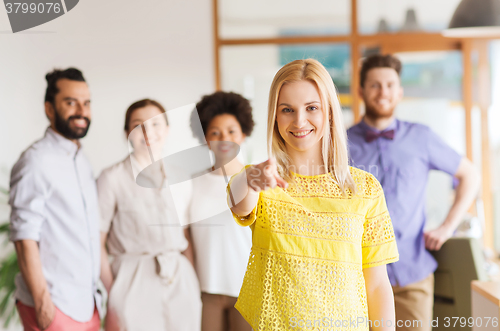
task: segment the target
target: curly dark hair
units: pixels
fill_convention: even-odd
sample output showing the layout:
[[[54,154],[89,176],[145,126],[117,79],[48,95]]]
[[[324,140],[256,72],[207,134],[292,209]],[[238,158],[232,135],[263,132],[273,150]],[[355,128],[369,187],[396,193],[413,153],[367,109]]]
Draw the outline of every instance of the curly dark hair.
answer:
[[[45,77],[47,82],[47,86],[45,96],[45,102],[49,102],[54,105],[55,96],[60,92],[57,86],[57,82],[61,79],[68,79],[74,81],[86,82],[81,71],[75,68],[68,68],[64,70],[55,69],[51,72],[47,73]]]
[[[367,77],[368,72],[373,69],[378,68],[391,68],[395,70],[400,76],[402,69],[402,64],[400,60],[396,57],[390,54],[386,55],[375,54],[367,58],[362,62],[362,66],[360,72],[360,84],[363,88]]]
[[[196,109],[192,111],[190,124],[194,137],[198,139],[203,143],[205,142],[205,137],[200,135],[200,133],[196,128],[196,113],[199,117],[204,134],[206,134],[209,125],[213,118],[219,115],[226,114],[230,114],[235,116],[241,127],[242,131],[246,136],[250,136],[254,126],[254,122],[252,116],[252,109],[249,100],[236,93],[219,91],[212,94],[204,96],[196,105]]]

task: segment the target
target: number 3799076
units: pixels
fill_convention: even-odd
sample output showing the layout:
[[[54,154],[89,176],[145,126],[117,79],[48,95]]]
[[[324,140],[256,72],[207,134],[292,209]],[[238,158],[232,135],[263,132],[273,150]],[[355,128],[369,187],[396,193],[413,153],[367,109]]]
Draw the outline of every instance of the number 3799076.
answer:
[[[26,3],[16,2],[10,3],[6,2],[5,5],[8,14],[15,13],[26,13],[24,14],[31,13],[31,14],[38,13],[60,13],[62,9],[60,3],[41,3],[43,2],[37,3],[32,2],[30,3]]]
[[[445,317],[443,326],[447,328],[448,326],[453,328],[458,327],[480,327],[478,328],[491,326],[494,327],[498,327],[499,323],[497,316],[492,318],[490,317],[475,317],[477,318],[469,317],[470,318],[462,317]]]

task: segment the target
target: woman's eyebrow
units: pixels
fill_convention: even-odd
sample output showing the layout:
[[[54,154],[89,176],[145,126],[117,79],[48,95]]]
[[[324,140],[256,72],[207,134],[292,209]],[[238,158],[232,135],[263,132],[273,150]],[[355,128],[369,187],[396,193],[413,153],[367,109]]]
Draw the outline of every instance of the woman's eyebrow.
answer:
[[[311,101],[306,103],[305,104],[305,105],[309,105],[315,103],[320,103],[320,101]],[[292,107],[291,105],[284,103],[282,103],[278,105],[278,107],[283,106]]]

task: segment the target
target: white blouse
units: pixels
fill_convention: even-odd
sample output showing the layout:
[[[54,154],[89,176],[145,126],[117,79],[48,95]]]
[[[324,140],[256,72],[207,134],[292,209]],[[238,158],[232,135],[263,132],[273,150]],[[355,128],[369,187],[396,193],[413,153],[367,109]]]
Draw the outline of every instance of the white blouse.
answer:
[[[226,202],[226,181],[224,177],[212,173],[208,173],[193,179],[193,193],[192,200],[189,210],[190,215],[191,231],[195,255],[196,268],[202,292],[213,294],[220,294],[234,297],[238,296],[243,280],[251,248],[251,230],[237,225]]]

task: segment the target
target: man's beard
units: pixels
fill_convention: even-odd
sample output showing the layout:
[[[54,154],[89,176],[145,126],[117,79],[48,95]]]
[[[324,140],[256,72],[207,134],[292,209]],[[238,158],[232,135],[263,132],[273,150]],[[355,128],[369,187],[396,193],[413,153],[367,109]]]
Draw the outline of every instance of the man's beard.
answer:
[[[373,120],[383,119],[392,117],[394,113],[395,107],[390,110],[386,111],[382,111],[378,110],[374,107],[372,107],[367,103],[365,101],[365,116],[370,119]]]
[[[62,118],[56,108],[53,105],[55,114],[55,127],[58,132],[63,136],[68,139],[72,140],[76,139],[80,139],[86,136],[87,133],[90,126],[90,119],[86,117],[80,116],[71,116],[66,120]],[[70,126],[70,121],[74,119],[84,119],[87,123],[86,128],[80,128],[72,129]]]

